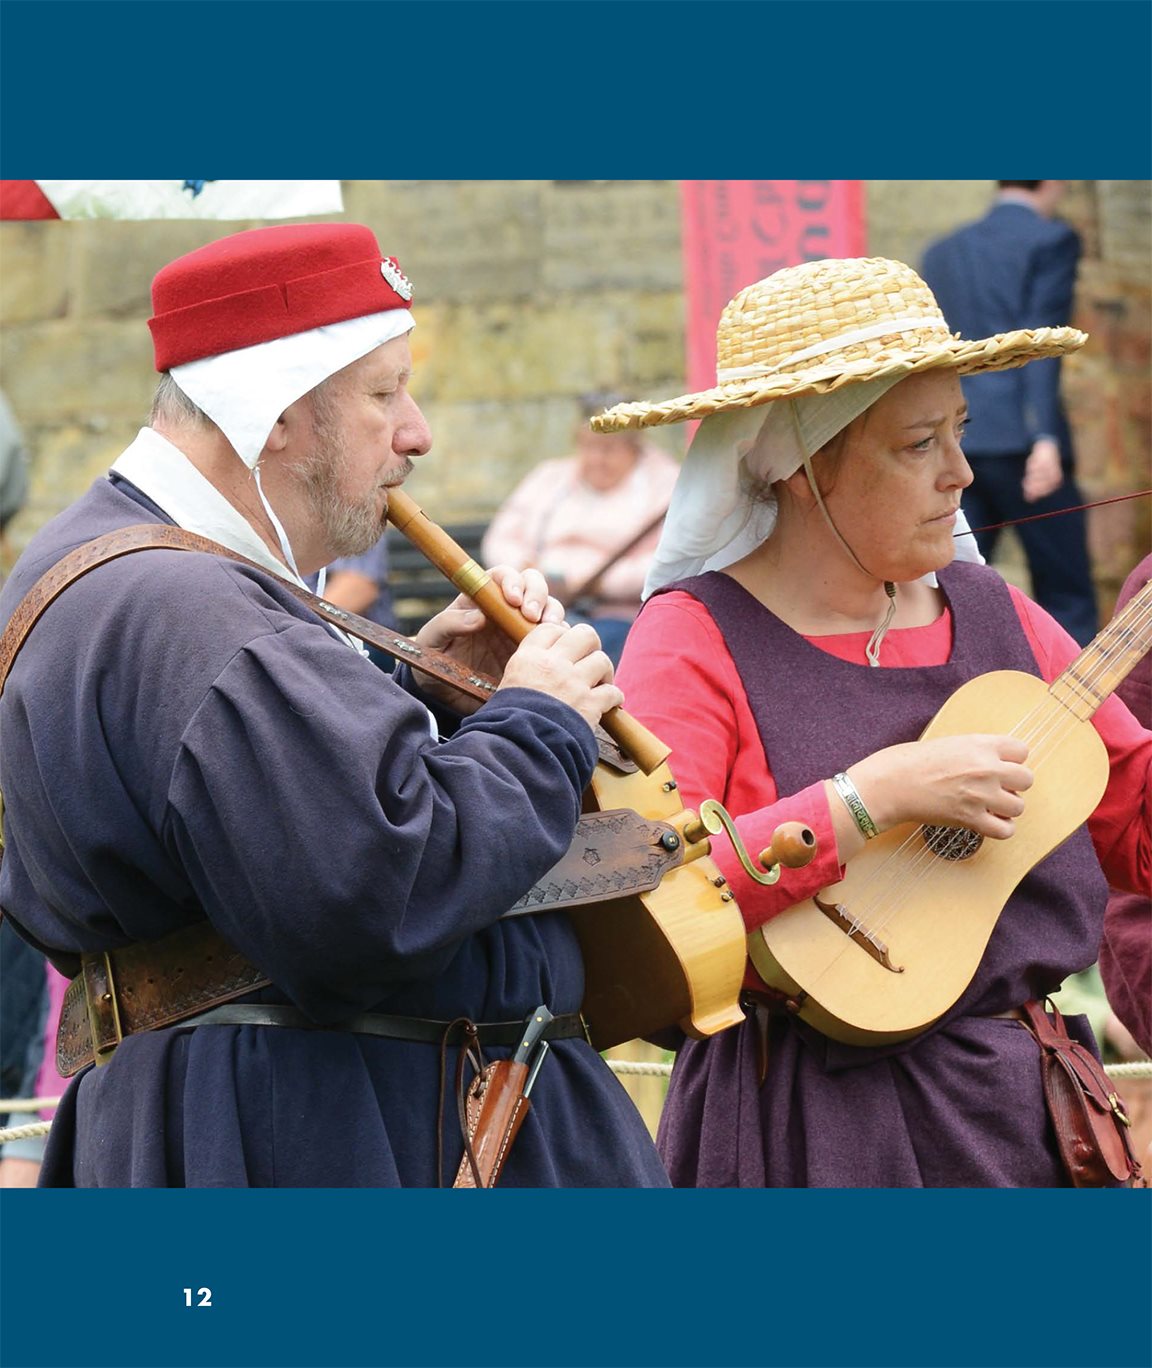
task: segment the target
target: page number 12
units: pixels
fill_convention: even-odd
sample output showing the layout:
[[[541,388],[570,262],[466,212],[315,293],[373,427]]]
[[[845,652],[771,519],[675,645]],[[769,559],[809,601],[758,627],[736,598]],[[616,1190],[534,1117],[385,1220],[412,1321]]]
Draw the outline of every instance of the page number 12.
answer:
[[[183,1288],[185,1307],[211,1307],[212,1303],[211,1299],[212,1295],[211,1288],[202,1287],[193,1292],[192,1288]]]

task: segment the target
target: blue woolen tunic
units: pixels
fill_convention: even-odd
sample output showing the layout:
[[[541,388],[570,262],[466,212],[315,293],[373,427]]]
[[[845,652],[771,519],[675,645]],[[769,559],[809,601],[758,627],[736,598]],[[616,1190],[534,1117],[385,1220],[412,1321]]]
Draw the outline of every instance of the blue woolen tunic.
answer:
[[[439,742],[405,672],[398,682],[351,650],[269,575],[211,555],[148,549],[92,570],[47,609],[17,659],[0,702],[0,788],[7,803],[0,903],[19,930],[69,973],[80,953],[156,938],[205,917],[277,985],[246,999],[293,1003],[322,1024],[370,1010],[441,1019],[518,1020],[543,1001],[556,1015],[580,1009],[584,966],[571,925],[562,913],[498,919],[565,851],[597,756],[591,730],[572,708],[537,691],[505,689]],[[75,1078],[55,1120],[41,1181],[52,1186],[427,1186],[437,1182],[438,1047],[340,1032],[202,1025],[130,1036],[107,1065]],[[664,1186],[667,1181],[642,1119],[603,1061],[582,1039],[553,1042],[502,1186]],[[167,519],[128,482],[103,479],[33,540],[0,596],[1,623],[35,579],[74,546],[121,526]],[[463,1148],[450,1096],[444,1122],[444,1170],[450,1183]]]

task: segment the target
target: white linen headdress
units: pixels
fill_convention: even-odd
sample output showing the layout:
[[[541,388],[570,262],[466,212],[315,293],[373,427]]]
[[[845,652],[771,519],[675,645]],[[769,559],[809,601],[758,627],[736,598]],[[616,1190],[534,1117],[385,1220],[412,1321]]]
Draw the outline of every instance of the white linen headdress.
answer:
[[[661,536],[644,587],[644,598],[666,583],[735,563],[767,538],[776,523],[776,502],[764,496],[764,486],[788,478],[837,434],[904,377],[900,375],[850,385],[827,394],[807,394],[749,408],[733,408],[702,419],[679,474]],[[959,559],[984,562],[962,511],[956,523],[956,554]],[[935,585],[934,573],[923,578]]]
[[[174,366],[169,373],[182,391],[221,429],[246,466],[254,472],[258,495],[276,532],[285,558],[294,573],[299,573],[287,534],[262,488],[258,460],[269,435],[285,409],[334,374],[388,342],[411,331],[415,322],[409,310],[393,309],[342,321]]]

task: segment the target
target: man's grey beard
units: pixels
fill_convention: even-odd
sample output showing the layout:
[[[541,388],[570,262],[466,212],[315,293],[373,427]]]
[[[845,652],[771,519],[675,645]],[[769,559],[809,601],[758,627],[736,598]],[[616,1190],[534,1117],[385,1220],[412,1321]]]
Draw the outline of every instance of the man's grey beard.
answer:
[[[337,424],[317,415],[316,424],[317,451],[288,468],[304,485],[308,493],[313,513],[323,526],[325,544],[331,550],[333,559],[361,554],[371,549],[385,532],[386,520],[379,517],[378,494],[375,488],[361,503],[352,502],[339,492],[348,464],[347,445]],[[397,475],[402,480],[412,471],[411,461]]]

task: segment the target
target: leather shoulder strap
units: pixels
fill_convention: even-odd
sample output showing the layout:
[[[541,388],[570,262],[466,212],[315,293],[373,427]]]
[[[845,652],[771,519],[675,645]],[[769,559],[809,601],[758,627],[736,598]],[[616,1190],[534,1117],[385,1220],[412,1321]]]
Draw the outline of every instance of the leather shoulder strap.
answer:
[[[95,568],[128,553],[150,549],[194,551],[222,556],[271,576],[322,619],[420,671],[444,681],[474,698],[487,699],[496,687],[496,680],[464,669],[449,655],[418,646],[415,642],[354,613],[347,612],[225,546],[175,526],[163,524],[144,524],[121,528],[90,541],[67,554],[34,583],[17,606],[0,640],[0,693],[13,662],[42,613],[71,584]]]
[[[438,678],[474,698],[486,701],[498,685],[491,677],[467,670],[447,654],[426,648],[359,615],[344,610],[219,543],[168,524],[142,524],[122,528],[93,539],[64,556],[34,583],[17,605],[0,639],[0,694],[17,655],[42,613],[68,586],[93,569],[125,554],[148,549],[195,551],[221,556],[268,574],[324,620],[427,675]],[[636,769],[602,728],[595,729],[601,760],[626,773]],[[3,800],[0,794],[0,861],[3,856]]]

